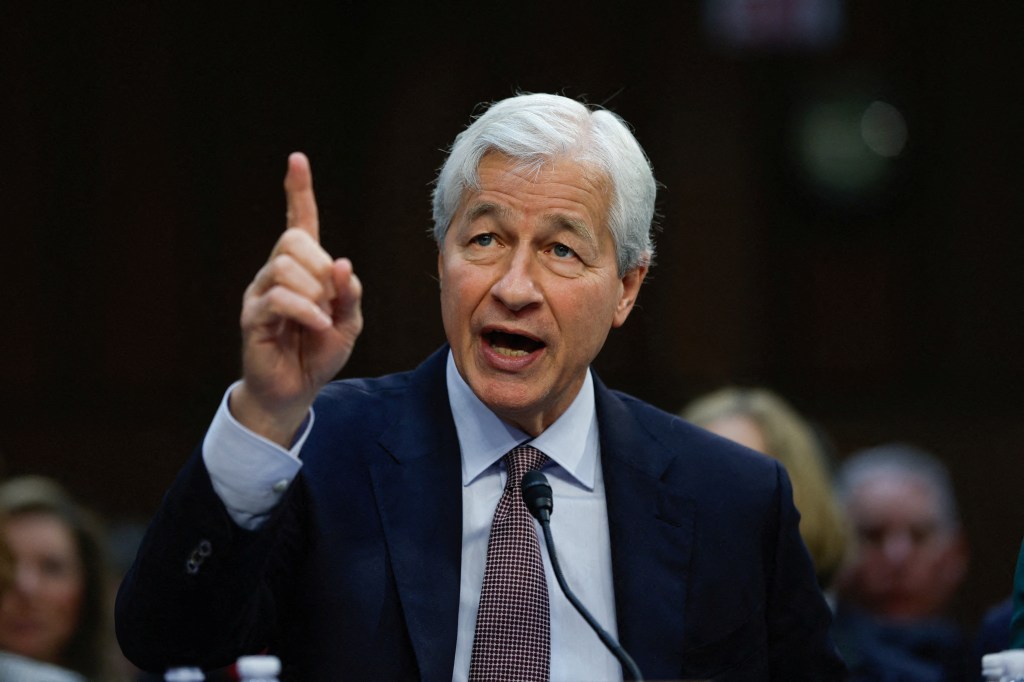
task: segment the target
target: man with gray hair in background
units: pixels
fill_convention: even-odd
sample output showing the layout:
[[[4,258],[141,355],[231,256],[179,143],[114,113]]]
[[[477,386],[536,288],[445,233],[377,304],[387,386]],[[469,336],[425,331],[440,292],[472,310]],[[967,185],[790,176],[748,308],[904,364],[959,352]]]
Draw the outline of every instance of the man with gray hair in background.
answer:
[[[934,455],[908,444],[892,443],[856,452],[844,461],[836,476],[836,491],[848,517],[854,539],[851,558],[837,580],[838,605],[833,634],[851,670],[851,680],[968,680],[968,645],[960,628],[948,618],[948,607],[967,570],[968,553],[951,478],[945,466]]]
[[[647,157],[622,119],[558,95],[519,95],[494,104],[458,136],[439,175],[433,198],[441,315],[447,343],[413,371],[372,379],[331,380],[345,365],[362,328],[361,287],[350,260],[328,256],[321,246],[309,161],[293,153],[285,180],[289,225],[245,293],[242,308],[242,378],[229,388],[204,440],[166,495],[118,595],[117,626],[122,649],[142,668],[158,671],[171,665],[225,666],[241,654],[269,651],[283,659],[286,680],[618,680],[625,671],[558,587],[552,559],[518,491],[525,471],[542,471],[549,479],[555,512],[549,519],[567,582],[600,623],[652,679],[842,680],[843,666],[828,635],[830,616],[799,533],[790,484],[781,465],[603,385],[590,366],[611,330],[626,322],[654,256],[651,234],[656,185]]]

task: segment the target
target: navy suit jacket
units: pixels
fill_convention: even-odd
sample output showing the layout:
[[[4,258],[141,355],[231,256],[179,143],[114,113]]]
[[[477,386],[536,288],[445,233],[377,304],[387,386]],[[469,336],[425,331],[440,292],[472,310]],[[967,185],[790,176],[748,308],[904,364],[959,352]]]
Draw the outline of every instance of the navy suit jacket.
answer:
[[[212,488],[199,451],[193,455],[168,492],[118,593],[116,630],[125,654],[143,669],[160,670],[174,664],[223,667],[242,654],[268,650],[281,656],[291,680],[451,680],[455,650],[461,565],[461,483],[459,445],[447,397],[444,347],[414,371],[370,380],[331,382],[315,401],[316,421],[302,452],[303,468],[264,527],[249,532],[233,524]],[[611,538],[617,629],[622,643],[648,679],[821,680],[843,679],[843,666],[828,635],[830,616],[800,536],[788,478],[780,465],[594,381]]]

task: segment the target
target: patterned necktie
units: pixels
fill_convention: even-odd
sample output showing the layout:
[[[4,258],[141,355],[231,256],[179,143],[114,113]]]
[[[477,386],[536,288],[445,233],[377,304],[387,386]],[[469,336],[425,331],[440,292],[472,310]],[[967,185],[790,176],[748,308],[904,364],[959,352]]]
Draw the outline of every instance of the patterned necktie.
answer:
[[[548,458],[533,446],[517,446],[504,457],[508,474],[505,488],[496,508],[489,538],[485,570],[473,645],[469,676],[471,682],[515,681],[532,682],[549,680],[550,668],[550,622],[547,586],[539,544],[533,520],[522,499],[520,488],[525,471],[539,469]]]

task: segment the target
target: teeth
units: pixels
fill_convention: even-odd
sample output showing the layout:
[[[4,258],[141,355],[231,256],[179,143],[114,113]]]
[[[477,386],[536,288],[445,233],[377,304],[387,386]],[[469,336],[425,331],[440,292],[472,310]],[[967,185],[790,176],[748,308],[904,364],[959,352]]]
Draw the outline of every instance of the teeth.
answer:
[[[513,349],[509,348],[497,347],[492,347],[496,352],[501,355],[511,357],[518,357],[527,356],[528,352],[524,350]]]

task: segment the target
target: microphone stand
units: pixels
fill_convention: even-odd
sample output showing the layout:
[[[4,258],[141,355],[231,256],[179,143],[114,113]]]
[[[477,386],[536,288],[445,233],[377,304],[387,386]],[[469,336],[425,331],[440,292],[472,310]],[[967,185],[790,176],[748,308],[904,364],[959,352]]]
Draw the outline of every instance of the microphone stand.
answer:
[[[606,647],[616,658],[633,679],[639,682],[643,682],[643,677],[637,665],[625,650],[597,621],[583,605],[569,587],[562,572],[557,556],[550,527],[550,516],[553,506],[553,500],[550,487],[545,476],[538,471],[528,471],[524,477],[522,484],[523,497],[530,512],[541,524],[553,571],[560,588],[568,600],[595,632]]]

